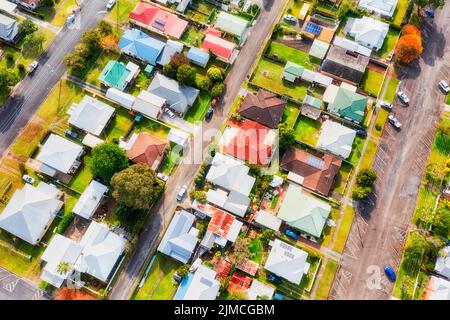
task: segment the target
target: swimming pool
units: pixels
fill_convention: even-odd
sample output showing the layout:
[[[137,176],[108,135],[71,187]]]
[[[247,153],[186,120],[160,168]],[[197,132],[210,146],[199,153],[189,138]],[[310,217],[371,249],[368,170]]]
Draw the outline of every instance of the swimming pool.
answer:
[[[190,284],[191,283],[194,276],[194,274],[193,273],[189,273],[181,282],[173,299],[174,300],[183,300],[183,299]]]

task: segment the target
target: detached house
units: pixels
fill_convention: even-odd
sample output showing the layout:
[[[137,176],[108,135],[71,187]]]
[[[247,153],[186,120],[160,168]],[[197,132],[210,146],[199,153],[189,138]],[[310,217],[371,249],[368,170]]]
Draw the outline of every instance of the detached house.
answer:
[[[118,46],[122,53],[129,55],[135,58],[150,64],[156,65],[158,59],[165,46],[165,43],[149,36],[143,32],[137,29],[129,29],[124,32],[119,42]]]
[[[393,15],[397,6],[398,0],[360,0],[358,6],[360,8],[366,9],[367,10],[375,14],[382,16],[382,17],[391,18]]]
[[[205,32],[206,35],[202,43],[201,48],[206,51],[211,51],[215,55],[221,60],[228,63],[232,63],[233,60],[236,55],[236,44],[221,38],[221,32],[212,28],[208,28]]]
[[[166,141],[159,138],[148,133],[143,132],[138,134],[134,133],[127,144],[125,148],[129,159],[134,162],[146,165],[152,169],[157,170],[160,166],[164,158],[167,145]]]
[[[360,124],[364,118],[368,99],[367,97],[341,87],[338,90],[333,102],[328,105],[328,111],[331,113],[339,116],[350,121]]]
[[[129,84],[138,74],[140,70],[138,66],[130,61],[126,65],[118,61],[113,60],[108,62],[104,69],[99,77],[99,81],[104,85],[108,87],[112,87],[122,91],[124,91]]]
[[[0,39],[2,39],[7,42],[13,42],[16,40],[18,33],[18,25],[17,21],[7,16],[0,14]]]
[[[236,36],[242,41],[246,38],[248,31],[248,21],[246,20],[226,12],[221,11],[218,15],[215,24],[215,28]]]
[[[349,157],[352,151],[353,142],[356,136],[356,131],[333,121],[327,120],[322,124],[321,131],[317,144],[317,148],[330,151],[332,153],[341,157],[345,159]]]
[[[221,286],[219,281],[216,278],[216,272],[204,265],[200,265],[194,273],[190,273],[187,277],[183,279],[175,295],[173,300],[215,300],[219,292]]]
[[[361,18],[350,18],[348,21],[344,31],[350,36],[354,38],[357,43],[370,49],[380,50],[383,45],[386,36],[389,30],[389,25],[379,20],[370,17],[364,16]]]
[[[108,191],[108,187],[94,180],[93,179],[89,185],[82,194],[72,210],[72,212],[86,219],[90,219],[95,213],[100,205],[101,201],[104,196]]]

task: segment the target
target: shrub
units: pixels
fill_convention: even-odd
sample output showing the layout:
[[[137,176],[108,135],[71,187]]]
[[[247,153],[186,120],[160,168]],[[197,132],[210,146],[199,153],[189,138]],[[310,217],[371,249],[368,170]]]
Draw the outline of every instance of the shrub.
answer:
[[[182,278],[184,278],[188,275],[190,266],[188,264],[184,264],[182,265],[177,269],[176,274]]]
[[[210,67],[207,71],[207,76],[214,82],[219,82],[223,80],[223,76],[222,72],[219,68],[215,67]]]
[[[217,97],[221,95],[224,89],[225,88],[223,83],[215,83],[211,91],[211,94],[213,98]]]
[[[179,67],[176,74],[177,80],[180,84],[189,85],[195,85],[196,78],[197,74],[197,70],[193,67],[187,64],[186,64]]]
[[[61,220],[56,229],[56,233],[61,234],[63,234],[74,218],[74,214],[70,212],[67,212],[69,213],[65,213],[62,217]]]
[[[206,203],[206,192],[204,191],[198,190],[194,190],[190,192],[190,197],[198,201],[203,204]]]

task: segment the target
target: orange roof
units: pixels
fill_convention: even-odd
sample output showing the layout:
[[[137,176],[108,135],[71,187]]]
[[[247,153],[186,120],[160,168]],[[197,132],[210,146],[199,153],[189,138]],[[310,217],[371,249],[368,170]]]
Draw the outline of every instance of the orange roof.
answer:
[[[134,143],[131,148],[127,152],[128,158],[132,161],[136,163],[145,164],[151,168],[155,170],[159,167],[164,157],[164,153],[166,146],[166,142],[148,133],[139,133]]]
[[[212,214],[210,222],[208,226],[208,230],[224,238],[227,238],[228,233],[230,230],[232,225],[235,220],[234,216],[226,212],[219,209],[216,209]]]
[[[236,264],[236,268],[244,272],[253,276],[255,275],[258,270],[259,266],[259,264],[253,261],[248,259],[244,259],[244,260],[241,264],[237,265]]]
[[[239,292],[246,291],[250,286],[252,279],[252,278],[242,275],[243,274],[234,273],[230,281],[227,292]]]
[[[227,277],[230,271],[232,266],[230,262],[227,261],[223,258],[222,257],[214,270],[217,274],[217,276],[216,277],[220,279],[225,278]]]
[[[211,32],[206,34],[206,35],[201,46],[203,50],[210,51],[217,56],[222,58],[228,60],[230,59],[235,49],[236,44],[220,38],[220,32],[218,36],[213,32]]]

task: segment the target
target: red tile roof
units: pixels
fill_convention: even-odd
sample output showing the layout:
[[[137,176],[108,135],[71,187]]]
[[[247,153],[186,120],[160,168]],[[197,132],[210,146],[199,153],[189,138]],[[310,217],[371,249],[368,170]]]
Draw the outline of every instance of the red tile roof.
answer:
[[[236,266],[237,269],[242,271],[253,276],[255,276],[255,275],[259,268],[259,264],[254,261],[248,259],[244,259],[242,263],[237,265]]]
[[[148,133],[139,133],[134,143],[131,148],[126,152],[130,160],[136,163],[145,164],[151,168],[155,170],[159,167],[164,157],[164,151],[167,145],[165,141],[158,138]]]
[[[221,152],[230,154],[236,158],[255,164],[262,165],[267,165],[270,163],[272,151],[274,131],[256,122],[248,120],[245,120],[239,123],[228,122],[229,125],[237,129],[234,135],[229,141],[227,145],[221,145]],[[231,129],[226,131],[231,132]]]
[[[178,18],[178,16],[165,10],[159,8],[147,3],[139,2],[130,14],[130,19],[142,24],[146,25],[163,33],[174,37],[178,39],[181,37],[185,30],[188,25],[188,22],[182,19]]]
[[[245,291],[249,288],[252,281],[252,278],[246,276],[241,274],[235,273],[234,273],[229,283],[228,289],[227,291],[231,293],[232,292],[241,292]]]
[[[230,262],[227,261],[223,258],[221,258],[214,270],[217,273],[216,278],[221,279],[226,278],[228,275],[230,271],[232,266]]]
[[[216,209],[212,214],[212,216],[210,222],[208,226],[208,230],[224,238],[227,238],[227,236],[235,220],[234,216],[226,212],[219,209]]]
[[[209,32],[211,33],[207,33],[205,38],[201,46],[203,50],[210,51],[217,56],[226,60],[230,59],[236,47],[236,44],[223,39],[218,36],[212,31]]]

